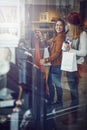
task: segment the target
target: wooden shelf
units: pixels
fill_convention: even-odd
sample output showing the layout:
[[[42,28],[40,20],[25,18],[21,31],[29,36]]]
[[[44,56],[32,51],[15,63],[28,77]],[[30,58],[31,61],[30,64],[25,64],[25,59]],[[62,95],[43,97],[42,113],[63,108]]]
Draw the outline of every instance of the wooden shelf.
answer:
[[[39,31],[44,31],[45,32],[49,31],[53,31],[53,29],[48,29],[50,28],[46,29],[36,28],[34,28],[30,30],[33,31],[39,29]]]
[[[32,21],[29,23],[36,24],[54,24],[56,22],[46,21]]]
[[[46,21],[48,22],[44,21],[31,21],[30,23],[30,27],[31,29],[29,30],[35,31],[33,30],[40,29],[38,30],[46,32],[49,31],[53,31],[54,27],[54,23],[56,22]]]

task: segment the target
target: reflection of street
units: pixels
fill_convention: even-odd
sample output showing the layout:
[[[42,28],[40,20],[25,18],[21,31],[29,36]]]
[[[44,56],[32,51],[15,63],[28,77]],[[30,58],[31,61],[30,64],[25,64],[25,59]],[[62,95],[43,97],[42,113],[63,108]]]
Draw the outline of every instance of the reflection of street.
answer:
[[[17,47],[18,42],[20,35],[19,36],[20,31],[20,27],[19,23],[20,25],[19,18],[20,20],[19,15],[19,6],[18,1],[20,0],[17,0],[13,1],[0,1],[0,44],[1,42],[0,47]]]
[[[35,96],[33,95],[34,96],[33,99],[34,99],[33,101],[33,105],[34,107],[33,112],[35,113],[33,117],[33,119],[31,119],[31,114],[27,121],[29,120],[31,124],[30,123],[28,127],[29,129],[27,130],[36,130],[31,128],[35,126],[32,126],[33,122],[31,121],[35,121],[42,126],[44,125],[44,126],[41,130],[73,130],[71,129],[76,130],[83,130],[81,129],[86,130],[87,128],[87,113],[86,115],[87,111],[87,106],[86,102],[87,96],[87,80],[85,79],[80,79],[79,85],[80,105],[78,111],[78,118],[76,123],[71,124],[67,125],[63,124],[63,120],[66,119],[67,115],[68,115],[70,121],[71,119],[71,114],[70,116],[69,111],[62,109],[58,110],[56,106],[56,110],[54,105],[53,107],[52,105],[51,109],[48,109],[47,112],[47,118],[45,117],[46,118],[45,123],[46,124],[42,124],[44,120],[42,119],[44,118],[39,117],[40,115],[40,113],[43,113],[43,105],[42,103],[44,102],[40,102],[41,98],[40,96],[40,99],[39,96],[41,95],[40,86],[38,86],[39,88],[39,92],[36,85],[34,86],[36,86],[33,91],[34,91]],[[71,99],[70,98],[70,94],[67,82],[66,75],[67,74],[63,73],[62,81],[63,87],[63,100],[64,108],[68,107],[68,110],[70,110],[69,107]],[[41,80],[37,80],[36,77],[39,78],[41,78],[41,76],[35,76],[35,80],[38,85],[40,85],[40,82]],[[2,126],[6,127],[5,126],[4,124],[8,122],[4,121],[6,122],[2,124]],[[36,120],[38,121],[34,120],[34,118],[36,119],[36,116],[38,120]],[[23,112],[23,109],[21,109],[21,112]],[[19,118],[21,118],[22,121],[23,116]],[[36,71],[33,68],[34,72]],[[14,120],[11,117],[12,121]],[[41,85],[43,86],[43,82]],[[2,127],[0,125],[0,127],[1,129]],[[24,129],[22,130],[26,130],[28,129]],[[41,110],[41,111],[38,110],[42,109]],[[39,115],[38,118],[37,115],[38,115]],[[37,124],[36,126],[38,127]],[[38,82],[36,81],[40,81]],[[39,99],[38,101],[38,97]],[[43,99],[42,101],[44,101]],[[37,101],[39,102],[36,102]],[[14,113],[13,114],[14,116]],[[45,126],[45,129],[44,128]]]
[[[3,23],[1,22],[5,23],[5,22],[9,23],[9,22],[13,23],[17,22],[17,9],[14,5],[13,7],[8,6],[6,7],[5,5],[4,7],[0,7],[0,22]]]

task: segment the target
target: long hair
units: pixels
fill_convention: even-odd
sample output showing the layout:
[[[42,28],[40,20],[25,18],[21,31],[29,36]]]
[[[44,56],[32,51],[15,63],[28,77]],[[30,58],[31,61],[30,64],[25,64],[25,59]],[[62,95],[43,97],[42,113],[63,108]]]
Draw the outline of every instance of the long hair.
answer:
[[[55,23],[54,28],[54,36],[58,35],[57,34],[56,30],[55,29],[56,24],[59,20],[62,24],[63,26],[63,31],[61,31],[65,33],[65,25],[66,25],[64,20],[62,18],[58,18]]]
[[[75,39],[79,37],[81,32],[82,32],[82,30],[81,26],[70,24],[70,31],[69,29],[68,34],[71,38],[72,36],[72,39]]]

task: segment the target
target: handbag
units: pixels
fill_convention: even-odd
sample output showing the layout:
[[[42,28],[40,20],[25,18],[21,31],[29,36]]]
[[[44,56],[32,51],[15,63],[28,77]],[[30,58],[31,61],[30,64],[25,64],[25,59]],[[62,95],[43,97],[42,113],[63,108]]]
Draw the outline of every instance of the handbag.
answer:
[[[63,52],[62,55],[61,70],[62,70],[70,72],[77,71],[77,67],[76,54],[72,52]]]
[[[83,64],[78,64],[78,73],[79,77],[83,78],[87,78],[87,57],[86,55],[85,60]]]

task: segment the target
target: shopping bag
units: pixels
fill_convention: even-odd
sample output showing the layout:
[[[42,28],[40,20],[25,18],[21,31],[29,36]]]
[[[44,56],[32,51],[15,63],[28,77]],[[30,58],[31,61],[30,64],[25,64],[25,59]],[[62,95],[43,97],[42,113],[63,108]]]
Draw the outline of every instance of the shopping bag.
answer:
[[[44,48],[44,56],[42,57],[46,58],[49,57],[49,53],[48,48],[49,47]],[[46,66],[50,66],[52,64],[49,62],[44,64]]]
[[[61,66],[61,70],[68,71],[70,72],[77,71],[77,67],[76,54],[72,52],[63,52],[62,55],[62,61]]]

